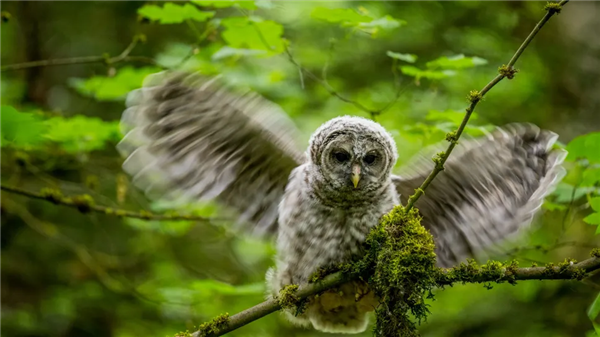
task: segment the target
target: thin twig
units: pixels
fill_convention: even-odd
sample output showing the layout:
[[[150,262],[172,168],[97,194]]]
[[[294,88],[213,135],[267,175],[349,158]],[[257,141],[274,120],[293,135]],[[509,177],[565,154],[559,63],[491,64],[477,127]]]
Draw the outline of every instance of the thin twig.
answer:
[[[108,55],[75,57],[70,58],[43,60],[5,65],[0,68],[0,72],[12,70],[18,70],[39,67],[53,66],[78,64],[99,63],[104,63],[108,65],[112,65],[121,62],[139,62],[157,65],[154,59],[144,56],[131,56],[129,55],[139,41],[143,39],[140,35],[136,35],[128,46],[119,55],[112,57]]]
[[[168,214],[156,214],[145,210],[137,211],[132,211],[103,206],[95,204],[91,196],[86,194],[82,195],[63,196],[59,190],[47,189],[38,193],[29,191],[15,187],[1,185],[0,189],[4,191],[25,196],[29,198],[42,200],[56,204],[77,209],[83,213],[95,212],[119,217],[143,219],[144,220],[169,221],[193,221],[210,222],[217,219],[208,218],[194,215]]]
[[[307,69],[303,67],[296,61],[291,52],[287,46],[285,46],[285,52],[288,57],[289,61],[293,64],[302,72],[325,88],[327,92],[331,95],[336,97],[342,101],[353,105],[359,109],[372,115],[377,115],[381,113],[381,110],[376,110],[370,109],[358,102],[350,99],[340,94],[336,91],[325,81],[317,76],[313,73]]]
[[[514,76],[514,71],[513,67],[526,48],[544,25],[557,11],[553,10],[549,10],[534,28],[512,57],[509,62],[500,73],[479,92],[471,92],[469,98],[471,102],[461,123],[456,131],[448,137],[450,144],[445,152],[441,154],[435,159],[436,164],[433,170],[422,184],[409,199],[406,206],[406,210],[410,211],[414,205],[438,174],[444,169],[444,165],[453,150],[458,143],[458,140],[462,134],[474,110],[477,105],[489,90],[506,77],[510,77]],[[564,0],[559,3],[559,7],[565,4],[570,0]]]

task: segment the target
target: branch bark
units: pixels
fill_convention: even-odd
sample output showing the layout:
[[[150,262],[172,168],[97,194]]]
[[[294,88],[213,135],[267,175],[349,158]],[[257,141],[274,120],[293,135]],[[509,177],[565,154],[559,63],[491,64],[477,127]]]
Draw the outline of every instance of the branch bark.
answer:
[[[571,265],[570,267],[562,269],[557,266],[517,268],[511,275],[505,274],[506,277],[516,281],[533,280],[570,280],[582,272],[589,273],[600,269],[600,257],[593,257],[591,258]],[[192,336],[199,337],[215,337],[223,335],[279,310],[282,308],[279,302],[276,298],[269,298],[268,300],[234,315],[230,317],[226,325],[220,329],[216,333],[204,334],[200,331],[195,332]],[[326,290],[340,285],[348,281],[341,273],[336,273],[326,277],[317,283],[309,284],[302,287],[295,293],[296,297],[301,300],[320,293]],[[473,278],[466,275],[464,278],[455,278],[450,282],[441,278],[439,280],[439,285],[450,285],[454,283],[475,283],[498,282],[498,277],[481,276]],[[451,269],[442,269],[442,276],[451,271]]]
[[[145,210],[137,211],[132,211],[98,205],[95,204],[91,196],[85,194],[81,195],[65,196],[58,190],[52,189],[44,189],[38,193],[29,191],[15,187],[1,185],[0,189],[7,192],[24,196],[29,198],[42,200],[56,204],[77,209],[83,213],[95,212],[119,217],[134,218],[145,220],[168,221],[199,221],[208,223],[215,219],[192,215],[172,214],[156,214]]]
[[[119,55],[112,57],[108,55],[75,57],[70,58],[56,59],[33,61],[7,65],[0,67],[0,72],[40,67],[78,64],[99,63],[104,63],[108,65],[112,65],[121,62],[141,62],[156,65],[156,62],[151,58],[144,56],[130,56],[131,51],[134,49],[138,42],[144,39],[141,35],[135,35],[132,41]]]

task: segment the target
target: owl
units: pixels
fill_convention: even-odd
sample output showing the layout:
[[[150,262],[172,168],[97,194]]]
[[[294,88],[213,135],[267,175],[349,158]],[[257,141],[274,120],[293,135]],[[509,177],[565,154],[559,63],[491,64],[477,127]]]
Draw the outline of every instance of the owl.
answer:
[[[121,124],[125,135],[117,148],[126,159],[122,167],[132,178],[132,182],[150,197],[189,201],[213,200],[235,213],[237,226],[255,235],[276,237],[275,267],[267,272],[267,283],[270,293],[275,296],[287,284],[305,284],[316,270],[361,256],[363,243],[370,229],[396,205],[403,204],[433,169],[432,155],[446,147],[442,144],[426,149],[394,174],[398,150],[393,138],[379,123],[363,118],[346,116],[334,118],[318,128],[311,137],[306,152],[298,142],[298,132],[285,113],[277,106],[254,93],[230,88],[217,78],[208,79],[197,74],[164,72],[147,77],[142,88],[129,93]],[[544,199],[565,173],[561,165],[566,153],[551,149],[558,135],[529,124],[510,124],[481,138],[462,139],[446,163],[445,167],[416,204],[423,218],[422,223],[434,237],[438,266],[447,267],[490,250],[528,225]],[[349,283],[335,290],[309,299],[305,312],[285,311],[285,315],[295,324],[333,333],[357,333],[365,330],[376,299],[363,284]]]

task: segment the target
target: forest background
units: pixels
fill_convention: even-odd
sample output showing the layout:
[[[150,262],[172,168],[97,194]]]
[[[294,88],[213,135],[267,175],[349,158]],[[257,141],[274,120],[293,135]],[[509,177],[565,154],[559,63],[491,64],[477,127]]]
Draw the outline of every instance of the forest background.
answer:
[[[333,117],[346,114],[374,118],[392,132],[399,149],[400,165],[425,146],[438,142],[463,119],[467,93],[486,84],[508,60],[544,12],[544,2],[290,2],[260,1],[125,2],[2,2],[1,46],[2,154],[2,332],[8,336],[112,336],[171,335],[225,312],[233,314],[264,299],[264,272],[272,265],[273,243],[232,232],[228,223],[154,219],[146,210],[160,215],[167,211],[215,218],[223,214],[212,204],[177,205],[148,201],[124,176],[115,146],[120,139],[119,123],[126,93],[141,86],[144,76],[164,69],[178,68],[223,75],[228,81],[253,89],[283,107],[300,128],[306,141],[316,126]],[[566,165],[568,175],[546,202],[531,234],[507,246],[497,260],[517,259],[523,265],[587,258],[591,249],[600,246],[600,185],[600,26],[598,2],[572,2],[547,24],[519,60],[515,79],[502,81],[482,100],[466,131],[477,137],[494,126],[514,122],[530,122],[559,133],[559,143],[570,151]],[[592,336],[600,328],[598,286],[574,281],[526,281],[513,285],[458,285],[436,292],[429,319],[419,329],[424,336]],[[231,336],[328,336],[314,331],[292,327],[276,314],[234,331]],[[4,186],[52,197],[73,196],[79,210],[5,191]],[[89,204],[136,212],[139,218],[90,211]],[[33,65],[27,61],[54,60]]]

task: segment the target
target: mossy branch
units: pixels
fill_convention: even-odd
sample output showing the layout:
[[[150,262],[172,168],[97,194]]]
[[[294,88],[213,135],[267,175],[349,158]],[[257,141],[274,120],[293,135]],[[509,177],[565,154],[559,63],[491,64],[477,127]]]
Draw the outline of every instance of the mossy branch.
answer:
[[[446,138],[450,143],[445,152],[435,159],[436,165],[432,171],[422,184],[408,200],[406,208],[410,210],[439,173],[444,170],[444,165],[451,153],[458,143],[458,140],[461,136],[476,106],[493,87],[505,78],[512,79],[517,71],[513,67],[526,48],[541,29],[552,16],[559,13],[562,6],[570,0],[563,0],[558,3],[548,3],[545,7],[547,12],[534,28],[521,45],[506,65],[499,68],[499,74],[479,91],[474,90],[469,93],[468,98],[470,104],[466,109],[466,114],[456,131],[452,131],[452,136]]]
[[[156,214],[145,210],[137,211],[126,210],[98,205],[96,205],[94,200],[91,196],[87,194],[68,196],[63,195],[61,191],[57,189],[45,188],[37,192],[28,191],[20,188],[1,185],[0,190],[24,196],[29,198],[42,200],[67,207],[75,208],[82,213],[88,213],[92,212],[115,216],[117,217],[134,218],[145,220],[168,221],[194,221],[209,222],[214,219],[193,215],[171,214]]]
[[[144,56],[130,56],[131,52],[139,42],[145,42],[146,38],[145,36],[140,34],[133,37],[131,42],[118,56],[111,57],[107,54],[94,56],[87,56],[58,59],[40,60],[14,64],[5,65],[0,67],[0,72],[12,70],[18,70],[39,67],[79,64],[100,63],[104,63],[107,65],[113,65],[122,62],[138,62],[156,65],[156,62],[152,58]]]
[[[498,262],[489,262],[485,265],[467,264],[455,268],[441,269],[436,279],[437,283],[441,286],[450,285],[456,283],[483,283],[512,282],[528,280],[566,280],[579,279],[591,272],[600,269],[600,253],[596,256],[577,263],[568,262],[568,266],[564,266],[564,263],[550,264],[544,267],[529,267],[512,269],[504,267],[497,269],[492,266],[506,266]],[[221,336],[281,309],[281,305],[278,299],[271,298],[266,301],[230,317],[227,323],[217,332],[206,334],[202,331],[198,331],[192,336],[212,337]],[[301,300],[342,284],[348,280],[342,272],[329,275],[319,282],[301,286],[296,293],[296,297]]]

